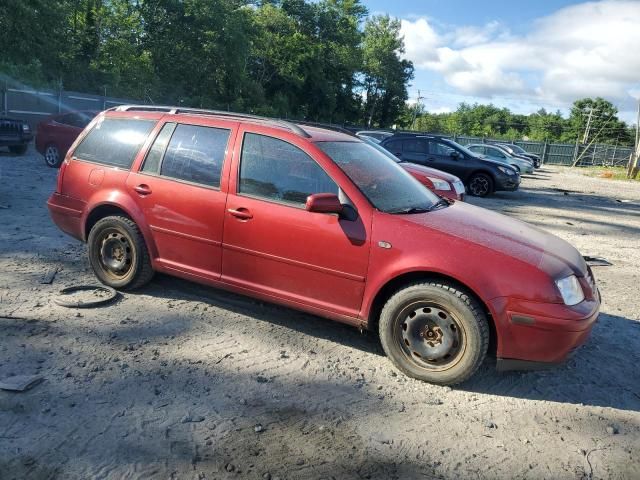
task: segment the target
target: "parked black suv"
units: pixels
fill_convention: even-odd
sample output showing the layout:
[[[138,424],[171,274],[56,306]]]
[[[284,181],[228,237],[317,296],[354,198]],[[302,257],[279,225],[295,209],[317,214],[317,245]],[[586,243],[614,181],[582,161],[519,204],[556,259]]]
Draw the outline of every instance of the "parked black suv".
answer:
[[[21,120],[12,119],[0,116],[0,147],[7,146],[11,152],[20,155],[26,153],[28,147],[28,143],[33,139],[33,133],[28,123]]]
[[[510,166],[481,157],[455,142],[445,138],[425,135],[398,134],[384,140],[379,144],[385,148],[403,161],[419,164],[438,169],[453,174],[462,180],[471,195],[483,197],[497,191],[516,191],[520,183],[520,177],[517,171]]]

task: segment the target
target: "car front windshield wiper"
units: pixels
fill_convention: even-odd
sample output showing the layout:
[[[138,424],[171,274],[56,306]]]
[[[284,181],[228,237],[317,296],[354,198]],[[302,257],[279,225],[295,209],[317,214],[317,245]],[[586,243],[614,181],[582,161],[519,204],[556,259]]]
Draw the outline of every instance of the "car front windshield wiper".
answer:
[[[432,211],[440,207],[446,207],[450,205],[451,203],[446,199],[442,197],[437,201],[437,202],[433,204],[429,210],[430,211]]]
[[[391,210],[386,213],[395,214],[412,214],[425,213],[431,211],[431,208],[417,207],[406,207],[408,208],[404,208],[395,210]]]

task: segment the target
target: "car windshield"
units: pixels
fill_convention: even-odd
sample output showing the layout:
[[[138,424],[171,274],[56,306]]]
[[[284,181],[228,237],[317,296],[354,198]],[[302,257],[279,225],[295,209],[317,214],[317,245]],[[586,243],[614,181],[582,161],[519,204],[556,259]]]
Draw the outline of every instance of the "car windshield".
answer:
[[[423,186],[401,167],[390,153],[370,142],[326,141],[315,144],[330,157],[345,173],[368,199],[376,209],[388,213],[416,213],[428,211],[434,207],[439,201],[438,197]]]
[[[508,145],[511,149],[518,153],[528,153],[523,148],[517,145]]]

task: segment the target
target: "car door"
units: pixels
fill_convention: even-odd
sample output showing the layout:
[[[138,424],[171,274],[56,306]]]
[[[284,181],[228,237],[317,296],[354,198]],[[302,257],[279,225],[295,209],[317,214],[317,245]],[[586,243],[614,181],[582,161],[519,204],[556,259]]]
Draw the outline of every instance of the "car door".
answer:
[[[148,152],[140,170],[129,175],[127,185],[149,225],[158,254],[157,262],[167,269],[190,274],[209,279],[219,279],[221,274],[222,252],[222,234],[226,197],[225,189],[220,187],[224,179],[223,171],[229,143],[236,128],[226,123],[219,125],[215,123],[204,125],[168,122],[163,125]]]
[[[306,196],[316,193],[339,193],[338,185],[313,158],[304,144],[271,136],[257,127],[240,128],[238,142],[242,139],[241,149],[236,147],[224,226],[222,280],[237,287],[297,304],[329,311],[342,316],[357,317],[363,297],[369,250],[368,226],[371,219],[346,220],[335,214],[310,212],[305,209]]]
[[[498,148],[490,146],[485,146],[486,154],[491,160],[497,161],[508,164],[509,163],[507,155]]]
[[[403,140],[403,148],[402,159],[405,161],[422,165],[431,165],[432,161],[429,157],[428,146],[426,139],[422,138],[407,138]]]
[[[399,159],[403,160],[403,141],[400,139],[394,139],[392,140],[386,141],[382,143],[383,147],[390,152]]]
[[[61,158],[65,156],[67,151],[81,132],[82,130],[74,126],[75,117],[75,113],[69,113],[54,118],[50,123],[49,132],[49,139],[46,143],[54,143],[59,150]]]
[[[459,152],[442,142],[432,139],[428,141],[429,161],[428,166],[453,174],[461,178],[466,178],[463,174],[466,169],[464,159],[462,154],[455,156],[451,155]]]

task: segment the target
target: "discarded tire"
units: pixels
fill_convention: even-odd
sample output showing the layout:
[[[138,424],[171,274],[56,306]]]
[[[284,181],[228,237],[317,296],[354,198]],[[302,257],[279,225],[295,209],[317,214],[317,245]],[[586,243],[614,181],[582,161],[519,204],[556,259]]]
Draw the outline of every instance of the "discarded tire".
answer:
[[[70,286],[59,291],[59,296],[53,300],[57,305],[69,308],[91,308],[101,306],[109,303],[115,299],[117,295],[116,290],[110,287],[102,285],[79,285],[77,286]],[[69,298],[70,295],[83,291],[91,291],[102,292],[103,296],[98,296],[93,300],[80,300]]]

